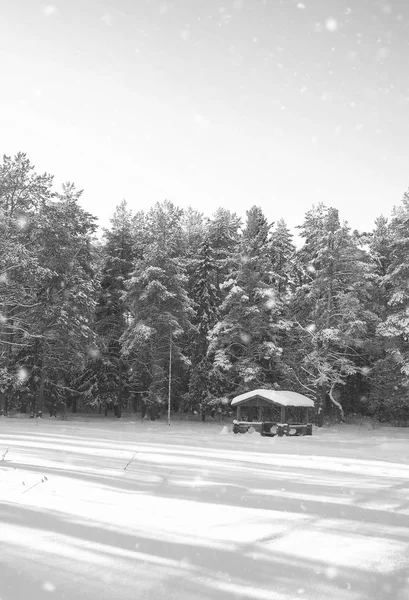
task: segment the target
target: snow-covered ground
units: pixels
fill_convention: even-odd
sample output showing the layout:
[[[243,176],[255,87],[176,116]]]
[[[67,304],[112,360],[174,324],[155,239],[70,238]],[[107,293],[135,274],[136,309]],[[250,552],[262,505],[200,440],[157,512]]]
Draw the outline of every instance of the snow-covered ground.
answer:
[[[46,599],[238,600],[341,600],[409,600],[409,430],[384,428],[368,431],[359,426],[316,430],[311,438],[262,438],[258,435],[221,435],[222,424],[141,422],[117,419],[90,421],[23,420],[0,418],[0,600]]]

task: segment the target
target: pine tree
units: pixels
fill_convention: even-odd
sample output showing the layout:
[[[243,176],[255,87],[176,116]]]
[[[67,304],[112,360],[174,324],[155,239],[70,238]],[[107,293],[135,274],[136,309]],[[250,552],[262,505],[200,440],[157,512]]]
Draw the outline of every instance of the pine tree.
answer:
[[[359,249],[346,223],[340,224],[338,210],[320,205],[308,212],[300,231],[306,242],[297,255],[298,266],[303,275],[303,283],[297,290],[291,302],[292,315],[296,323],[294,343],[297,348],[292,358],[293,372],[300,384],[310,391],[316,391],[319,411],[325,411],[327,397],[337,406],[343,419],[344,415],[342,405],[336,397],[349,378],[363,369],[361,349],[367,334],[368,324],[376,318],[365,303],[370,285],[368,281],[369,270],[365,253]]]
[[[87,367],[79,382],[80,390],[88,405],[103,405],[106,410],[113,407],[117,417],[121,416],[122,407],[128,391],[127,377],[128,373],[127,365],[121,355],[121,345],[120,340],[125,330],[127,315],[122,296],[125,289],[125,283],[133,269],[135,253],[135,240],[134,221],[131,212],[128,208],[125,200],[116,209],[111,220],[111,228],[104,231],[104,244],[102,248],[102,261],[101,278],[99,295],[95,311],[95,332],[97,336],[98,352],[88,360]]]
[[[208,336],[209,332],[215,324],[218,316],[218,306],[219,300],[216,285],[216,271],[217,267],[214,259],[213,252],[209,239],[205,239],[199,249],[197,259],[197,267],[194,274],[193,297],[195,311],[194,324],[196,325],[198,333],[197,337],[196,353],[200,361],[206,354],[208,343]]]
[[[130,321],[122,338],[124,359],[132,362],[133,381],[140,389],[134,391],[146,391],[148,400],[154,408],[164,404],[167,397],[170,344],[172,348],[173,362],[177,363],[188,364],[189,360],[183,351],[183,336],[190,329],[193,312],[186,291],[186,277],[183,272],[179,254],[181,242],[180,210],[168,202],[155,206],[147,215],[148,228],[151,233],[151,239],[142,259],[138,260],[129,280],[125,285],[126,291],[124,299],[130,314]]]
[[[15,391],[20,391],[25,376],[17,357],[29,343],[31,324],[31,311],[36,307],[35,289],[37,280],[46,272],[40,267],[33,240],[33,229],[36,215],[41,206],[48,202],[51,196],[52,177],[48,174],[38,175],[25,154],[19,153],[13,158],[4,155],[0,170],[0,410],[7,412]]]
[[[214,378],[223,383],[220,395],[276,384],[281,376],[280,356],[282,351],[279,340],[282,332],[287,325],[281,320],[282,306],[274,284],[275,276],[271,268],[269,241],[270,226],[259,208],[255,206],[247,212],[247,220],[243,235],[239,254],[236,258],[239,267],[224,284],[227,294],[221,306],[221,318],[210,333],[208,356],[212,363],[210,378]]]
[[[36,305],[30,313],[32,324],[30,334],[30,342],[21,354],[20,358],[29,373],[27,381],[32,394],[32,404],[36,406],[38,412],[43,410],[45,395],[52,400],[65,398],[65,374],[74,367],[82,369],[95,342],[92,326],[95,304],[95,283],[91,253],[91,238],[96,228],[95,219],[77,204],[81,195],[72,184],[65,184],[61,194],[56,194],[55,199],[42,206],[38,213],[35,232],[36,252],[39,263],[43,270],[36,283]]]
[[[394,209],[391,222],[388,226],[386,219],[379,219],[371,243],[371,253],[377,267],[376,274],[374,300],[378,307],[379,323],[377,327],[379,358],[374,364],[371,391],[371,409],[383,419],[391,419],[403,422],[409,421],[409,319],[408,315],[409,297],[408,285],[409,271],[409,192],[405,192],[401,205]],[[383,373],[382,386],[379,382],[379,373]]]
[[[193,366],[190,379],[189,392],[189,407],[198,409],[202,416],[202,420],[205,420],[205,414],[208,403],[212,398],[207,379],[210,370],[208,361],[206,357],[208,346],[208,337],[210,331],[217,321],[219,299],[215,283],[216,279],[217,267],[213,257],[213,250],[207,237],[201,245],[198,252],[197,265],[193,278],[193,291],[192,295],[194,311],[193,323],[195,327],[193,338],[190,348]]]
[[[284,220],[280,219],[277,223],[275,229],[271,232],[270,241],[272,264],[272,269],[274,272],[277,280],[276,283],[278,294],[283,297],[287,296],[294,285],[294,272],[293,259],[295,251],[295,247],[292,241],[293,237]]]
[[[213,216],[208,225],[208,235],[210,243],[214,251],[214,258],[217,266],[216,281],[216,286],[219,290],[228,277],[234,265],[234,259],[237,255],[239,247],[241,220],[236,214],[226,209],[219,208]]]
[[[409,376],[409,347],[407,343],[409,339],[409,320],[408,316],[409,296],[408,282],[409,276],[409,191],[403,196],[402,205],[394,209],[390,230],[390,237],[392,241],[389,246],[383,247],[383,268],[386,272],[383,281],[387,303],[384,312],[384,321],[378,328],[381,335],[394,341],[395,347],[401,358],[402,372]]]

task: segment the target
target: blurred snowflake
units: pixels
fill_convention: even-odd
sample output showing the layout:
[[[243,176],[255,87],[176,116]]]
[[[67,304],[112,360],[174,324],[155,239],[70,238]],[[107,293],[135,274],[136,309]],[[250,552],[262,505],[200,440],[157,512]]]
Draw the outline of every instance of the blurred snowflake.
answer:
[[[22,383],[28,378],[29,374],[26,368],[20,368],[17,374],[18,381],[21,383]]]
[[[57,9],[55,5],[44,5],[42,11],[44,15],[48,17],[49,16],[53,15],[56,11]]]
[[[51,582],[47,581],[43,583],[42,588],[46,591],[50,592],[54,592],[56,589],[55,585]]]
[[[330,17],[325,22],[325,27],[328,31],[333,32],[337,31],[339,27],[338,23],[334,18]]]

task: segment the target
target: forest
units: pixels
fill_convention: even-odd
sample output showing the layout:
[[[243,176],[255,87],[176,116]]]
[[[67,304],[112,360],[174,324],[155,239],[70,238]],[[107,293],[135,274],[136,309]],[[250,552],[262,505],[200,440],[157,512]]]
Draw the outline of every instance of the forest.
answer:
[[[145,212],[122,201],[114,211],[109,227],[99,236],[97,219],[80,207],[81,192],[70,182],[56,192],[52,175],[38,173],[25,153],[3,157],[0,171],[0,413],[102,412],[113,411],[119,418],[124,411],[147,411],[153,419],[160,416],[170,397],[172,411],[196,414],[204,420],[214,407],[227,407],[232,396],[256,388],[296,390],[314,399],[316,407],[327,419],[342,420],[355,413],[396,425],[409,425],[409,192],[403,192],[390,216],[378,216],[371,232],[352,231],[336,208],[319,204],[300,217],[297,243],[280,215],[271,223],[260,208],[250,203],[244,219],[221,206],[210,218],[194,208],[183,209],[164,199]]]

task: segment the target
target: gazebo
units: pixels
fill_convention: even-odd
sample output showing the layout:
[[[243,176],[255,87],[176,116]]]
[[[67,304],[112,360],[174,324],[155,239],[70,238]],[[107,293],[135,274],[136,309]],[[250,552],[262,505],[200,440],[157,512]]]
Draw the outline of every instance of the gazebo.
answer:
[[[232,399],[231,406],[237,409],[236,418],[233,422],[233,433],[246,433],[251,427],[263,436],[273,436],[312,435],[312,424],[309,418],[309,409],[314,407],[314,401],[298,392],[262,389],[257,389],[242,394]]]

